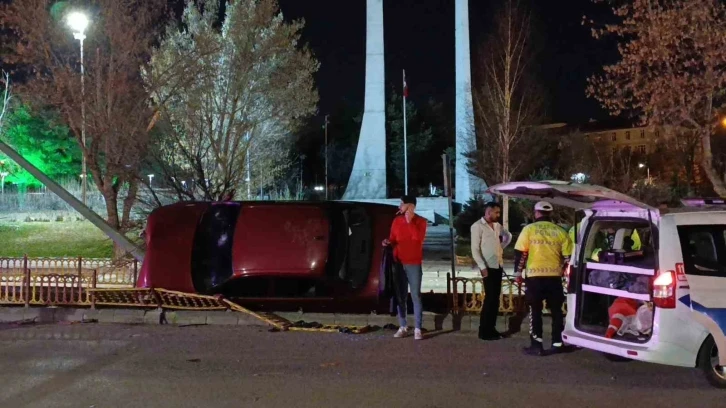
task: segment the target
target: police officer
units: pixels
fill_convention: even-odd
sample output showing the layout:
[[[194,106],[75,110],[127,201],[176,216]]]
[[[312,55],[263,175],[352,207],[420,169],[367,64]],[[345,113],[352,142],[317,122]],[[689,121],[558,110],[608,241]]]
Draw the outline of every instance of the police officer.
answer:
[[[547,354],[565,351],[562,340],[562,332],[564,328],[564,317],[562,308],[565,298],[562,281],[562,276],[565,263],[572,254],[572,243],[564,229],[553,223],[551,218],[553,207],[549,202],[542,201],[535,204],[535,222],[525,227],[520,234],[515,247],[515,276],[518,282],[522,283],[522,273],[526,268],[525,293],[525,298],[530,310],[530,346],[524,349],[526,354],[535,355],[545,355],[542,336],[543,330],[542,318],[543,302],[545,300],[552,315],[552,347]]]

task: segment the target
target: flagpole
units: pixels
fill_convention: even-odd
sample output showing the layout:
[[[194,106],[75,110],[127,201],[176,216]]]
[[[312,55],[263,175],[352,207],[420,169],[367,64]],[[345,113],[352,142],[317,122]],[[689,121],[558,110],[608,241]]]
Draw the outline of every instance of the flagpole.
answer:
[[[407,148],[407,126],[406,109],[407,87],[405,74],[405,70],[403,70],[403,131],[404,153],[404,174],[405,194],[408,195],[408,171]]]

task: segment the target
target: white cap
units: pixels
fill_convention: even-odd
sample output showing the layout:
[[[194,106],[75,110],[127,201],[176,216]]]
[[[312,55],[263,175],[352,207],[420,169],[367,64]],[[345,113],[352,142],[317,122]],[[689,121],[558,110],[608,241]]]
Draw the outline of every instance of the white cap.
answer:
[[[540,201],[535,204],[534,210],[537,211],[545,212],[549,212],[553,211],[553,206],[548,202],[544,201]]]

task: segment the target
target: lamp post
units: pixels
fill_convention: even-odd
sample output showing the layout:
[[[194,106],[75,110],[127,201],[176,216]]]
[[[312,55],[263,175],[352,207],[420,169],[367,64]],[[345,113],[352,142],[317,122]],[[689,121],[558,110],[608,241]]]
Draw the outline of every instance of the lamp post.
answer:
[[[250,134],[248,131],[246,134],[246,140],[247,144],[246,151],[245,156],[246,154],[246,161],[247,173],[246,177],[247,189],[247,199],[251,201],[251,172],[250,149]]]
[[[303,154],[301,155],[300,156],[300,186],[299,193],[298,193],[302,198],[303,186],[303,169],[304,161],[306,157],[307,156]]]
[[[329,115],[325,115],[325,122],[324,126],[325,132],[325,154],[324,152],[325,158],[325,200],[327,201],[329,198],[328,170],[328,133]]]
[[[649,167],[645,166],[647,165],[643,163],[639,163],[638,167],[642,169],[642,168],[646,168],[647,172],[647,182],[648,184],[652,184],[651,178],[649,170]]]
[[[152,188],[152,181],[154,177],[154,174],[148,174],[149,182],[149,187]]]
[[[86,37],[85,31],[89,24],[89,20],[87,16],[80,12],[71,12],[67,17],[67,22],[73,33],[75,39],[79,40],[80,44],[81,79],[81,87],[82,101],[81,103],[82,117],[81,127],[82,135],[82,201],[85,206],[87,199],[87,163],[86,158],[85,111],[85,96],[84,63],[84,49],[83,44]]]

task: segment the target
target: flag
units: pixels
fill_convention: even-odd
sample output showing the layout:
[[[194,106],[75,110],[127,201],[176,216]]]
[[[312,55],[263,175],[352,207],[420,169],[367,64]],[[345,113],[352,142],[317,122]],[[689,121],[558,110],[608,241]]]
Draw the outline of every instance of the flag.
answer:
[[[403,96],[404,98],[408,98],[408,90],[405,73],[405,69],[403,72]]]

